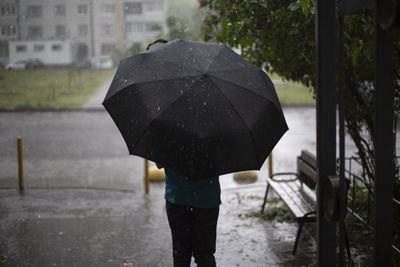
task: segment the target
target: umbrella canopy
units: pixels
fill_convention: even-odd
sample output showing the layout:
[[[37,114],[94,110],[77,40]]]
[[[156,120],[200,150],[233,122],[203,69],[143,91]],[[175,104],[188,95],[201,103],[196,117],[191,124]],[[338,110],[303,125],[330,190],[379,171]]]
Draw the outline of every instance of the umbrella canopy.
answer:
[[[233,172],[247,170],[259,170],[273,148],[288,128],[273,84],[265,72],[245,60],[225,45],[189,41],[177,39],[133,56],[121,61],[103,104],[118,127],[126,143],[130,153],[152,160],[194,179],[206,178]]]

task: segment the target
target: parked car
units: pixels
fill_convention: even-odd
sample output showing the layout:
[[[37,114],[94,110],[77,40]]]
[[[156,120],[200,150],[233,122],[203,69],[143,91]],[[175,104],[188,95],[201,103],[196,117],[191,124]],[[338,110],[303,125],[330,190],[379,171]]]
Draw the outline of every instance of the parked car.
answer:
[[[6,68],[6,70],[24,69],[26,68],[26,62],[27,64],[26,60],[19,60],[21,61],[17,61],[12,63],[7,64],[5,68]]]
[[[37,58],[31,58],[26,60],[26,64],[25,68],[28,69],[38,68],[42,68],[46,66],[44,62]]]
[[[27,69],[42,68],[46,66],[40,59],[34,58],[29,58],[31,59],[22,60],[7,64],[6,67],[7,70],[18,69]]]

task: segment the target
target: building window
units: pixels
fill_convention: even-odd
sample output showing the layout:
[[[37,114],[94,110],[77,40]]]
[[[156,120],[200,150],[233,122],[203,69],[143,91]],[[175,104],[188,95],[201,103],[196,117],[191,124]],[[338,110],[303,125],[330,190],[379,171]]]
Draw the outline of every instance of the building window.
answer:
[[[162,26],[158,23],[152,22],[154,23],[146,23],[146,32],[157,32],[162,30]]]
[[[5,25],[1,26],[1,35],[4,36],[12,36],[16,35],[16,29],[15,25]]]
[[[66,29],[65,25],[56,25],[56,36],[59,38],[65,37],[66,35]]]
[[[162,1],[154,1],[150,2],[147,2],[146,5],[146,11],[148,12],[152,12],[163,11],[164,9],[164,2]]]
[[[56,5],[55,8],[55,14],[56,16],[60,16],[62,17],[66,16],[66,8],[65,4],[60,4],[62,5]]]
[[[125,27],[126,32],[144,32],[144,23],[138,22],[136,23],[127,23],[126,25],[126,29]]]
[[[115,12],[115,5],[113,4],[105,4],[101,5],[101,11],[103,15],[113,15]]]
[[[9,6],[1,6],[0,13],[3,16],[14,16],[16,13],[15,6],[11,5],[7,5]]]
[[[38,6],[34,5],[36,6],[28,6],[27,9],[27,17],[29,18],[33,18],[42,17],[42,6]]]
[[[126,2],[124,6],[124,10],[125,14],[135,15],[142,14],[143,12],[143,6],[142,2]]]
[[[35,44],[33,48],[34,48],[34,52],[40,52],[44,51],[44,45],[42,44]]]
[[[111,24],[102,24],[101,27],[102,34],[107,35],[111,35],[113,32],[113,25]]]
[[[38,38],[42,37],[42,27],[40,26],[29,26],[28,29],[28,34],[29,38]]]
[[[16,52],[20,53],[28,51],[27,50],[27,46],[25,45],[17,45],[16,48]]]
[[[88,25],[86,24],[80,24],[82,25],[78,25],[78,36],[82,37],[86,37],[88,34]]]
[[[81,4],[79,5],[78,6],[78,14],[81,15],[87,15],[88,10],[87,9],[87,5],[85,4]]]
[[[113,44],[102,44],[101,49],[101,54],[104,55],[110,55],[114,52],[115,48],[115,45]]]
[[[53,44],[52,47],[52,51],[61,51],[62,49],[62,45],[60,44]]]

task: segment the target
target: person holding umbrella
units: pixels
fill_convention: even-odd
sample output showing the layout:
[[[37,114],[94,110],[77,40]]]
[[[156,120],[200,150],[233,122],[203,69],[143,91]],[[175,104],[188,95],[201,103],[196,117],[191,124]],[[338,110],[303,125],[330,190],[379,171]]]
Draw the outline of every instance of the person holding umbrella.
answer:
[[[288,129],[281,106],[272,81],[263,70],[248,62],[225,45],[190,41],[179,39],[168,42],[157,40],[164,44],[122,60],[106,95],[103,104],[120,131],[130,153],[153,161],[165,166],[166,189],[165,193],[167,216],[172,231],[174,266],[189,266],[192,254],[199,266],[215,266],[215,243],[221,191],[218,177],[224,174],[248,170],[259,170],[274,147]]]
[[[199,267],[204,266],[209,267],[216,266],[214,254],[216,250],[216,231],[219,212],[221,190],[218,176],[207,179],[197,180],[193,180],[169,168],[164,168],[165,172],[165,193],[167,217],[171,231],[173,247],[173,261],[175,267],[190,266],[192,255]],[[156,164],[158,168],[163,168],[161,164]]]

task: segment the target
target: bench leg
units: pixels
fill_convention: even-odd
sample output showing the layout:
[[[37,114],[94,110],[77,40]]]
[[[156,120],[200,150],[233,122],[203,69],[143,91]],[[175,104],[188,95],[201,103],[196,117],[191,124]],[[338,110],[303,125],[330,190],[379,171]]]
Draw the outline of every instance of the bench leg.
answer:
[[[304,224],[304,220],[302,218],[301,221],[299,223],[299,227],[297,233],[296,238],[293,249],[292,254],[292,255],[296,255],[298,242],[301,234],[302,228]]]
[[[267,197],[269,190],[270,185],[268,183],[267,186],[263,202],[261,210],[261,213],[265,212],[264,211],[267,198]]]
[[[316,214],[316,212],[315,211],[311,211],[313,212],[306,213],[301,219],[299,223],[299,227],[297,233],[295,243],[293,248],[292,255],[295,255],[297,251],[297,248],[300,237],[304,223],[305,223],[309,215]]]

